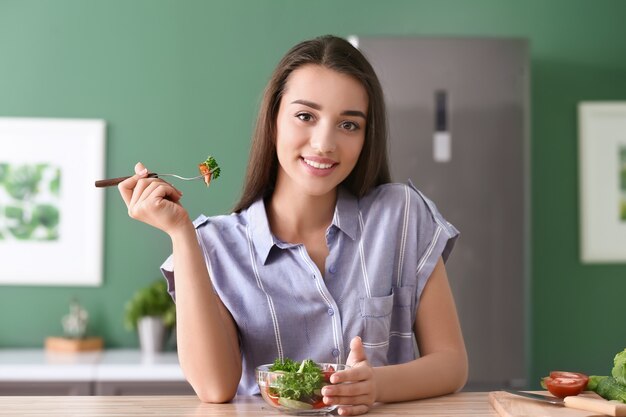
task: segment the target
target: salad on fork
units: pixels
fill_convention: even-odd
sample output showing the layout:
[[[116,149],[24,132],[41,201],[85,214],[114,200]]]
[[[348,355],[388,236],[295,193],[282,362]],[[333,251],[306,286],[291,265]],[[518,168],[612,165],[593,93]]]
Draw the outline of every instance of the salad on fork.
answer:
[[[149,173],[147,178],[157,178],[165,176],[174,177],[178,179],[188,181],[192,180],[203,179],[207,187],[210,185],[211,180],[217,179],[221,172],[221,170],[217,162],[213,156],[209,155],[206,160],[198,165],[199,170],[201,175],[193,177],[183,177],[176,174],[167,174]],[[95,181],[95,187],[105,187],[114,186],[131,177],[129,176],[99,180]]]

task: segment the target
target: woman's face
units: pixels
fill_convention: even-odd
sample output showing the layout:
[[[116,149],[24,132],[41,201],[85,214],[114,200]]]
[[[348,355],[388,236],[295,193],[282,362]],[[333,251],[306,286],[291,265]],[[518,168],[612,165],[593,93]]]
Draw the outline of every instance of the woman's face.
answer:
[[[308,64],[292,72],[287,80],[277,117],[277,129],[276,146],[279,163],[277,187],[288,187],[294,192],[318,196],[324,195],[334,190],[350,173],[356,164],[364,143],[368,104],[367,92],[359,81],[349,76],[318,65]]]

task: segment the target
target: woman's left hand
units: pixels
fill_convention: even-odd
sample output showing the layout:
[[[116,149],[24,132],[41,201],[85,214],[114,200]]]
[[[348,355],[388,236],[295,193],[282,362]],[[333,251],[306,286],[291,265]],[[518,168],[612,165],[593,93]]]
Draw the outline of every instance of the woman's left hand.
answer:
[[[350,345],[350,352],[346,362],[352,368],[345,370],[336,372],[331,376],[330,380],[333,385],[325,386],[322,390],[325,404],[335,404],[340,405],[338,409],[339,415],[358,415],[367,413],[376,400],[376,383],[373,368],[368,364],[361,338],[357,336],[352,339]]]

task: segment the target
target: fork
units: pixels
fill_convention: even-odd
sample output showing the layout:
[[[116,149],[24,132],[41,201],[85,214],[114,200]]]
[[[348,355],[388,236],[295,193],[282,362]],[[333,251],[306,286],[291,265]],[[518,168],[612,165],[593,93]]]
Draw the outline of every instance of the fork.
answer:
[[[132,176],[121,177],[108,179],[99,180],[95,181],[95,187],[105,187],[114,186],[131,177]],[[168,173],[166,174],[148,173],[147,178],[159,178],[165,176],[174,177],[178,179],[186,181],[190,181],[204,178],[204,175],[200,175],[193,177],[184,177],[174,174]],[[215,168],[211,170],[210,169],[209,174],[211,174],[217,169]]]

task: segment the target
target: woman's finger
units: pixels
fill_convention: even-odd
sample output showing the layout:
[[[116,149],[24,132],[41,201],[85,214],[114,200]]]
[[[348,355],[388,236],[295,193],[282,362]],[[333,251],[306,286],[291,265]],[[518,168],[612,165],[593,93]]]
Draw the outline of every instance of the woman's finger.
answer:
[[[174,200],[178,201],[182,195],[182,193],[176,189],[170,184],[166,182],[161,180],[151,181],[145,188],[136,203],[141,203],[147,199],[156,197],[165,198],[174,201]],[[155,195],[155,190],[159,189],[161,191]]]
[[[365,349],[362,343],[362,340],[360,336],[356,336],[351,339],[350,346],[350,352],[346,361],[346,365],[353,367],[359,363],[367,360],[367,355],[366,357]]]
[[[362,381],[370,378],[372,373],[371,367],[367,366],[359,366],[358,363],[355,367],[336,372],[331,375],[330,380],[331,383],[335,384],[343,382],[347,382]]]
[[[342,416],[359,415],[367,413],[369,410],[371,408],[365,405],[353,405],[351,406],[342,406],[338,408],[338,414]]]
[[[132,210],[137,204],[142,197],[145,197],[145,190],[153,183],[158,182],[163,181],[157,178],[156,178],[139,178],[137,181],[133,191],[129,205],[129,209]]]
[[[133,218],[145,221],[158,211],[163,208],[163,202],[177,204],[182,196],[179,191],[162,180],[144,179],[139,182],[132,199],[129,210],[129,215]]]
[[[118,189],[127,207],[129,207],[132,199],[133,193],[139,179],[144,178],[148,175],[148,171],[140,161],[135,166],[135,175],[134,175],[118,184]]]
[[[148,171],[146,167],[144,166],[142,162],[137,162],[134,168],[135,174],[140,175],[146,174]]]
[[[323,400],[325,404],[334,405],[355,405],[359,404],[364,405],[373,404],[373,400],[371,394],[362,394],[364,395],[348,396],[338,396],[324,397]]]
[[[328,385],[322,388],[322,395],[330,397],[345,396],[352,396],[368,394],[371,390],[371,385],[366,382],[358,382],[356,383],[342,384],[332,385]]]

